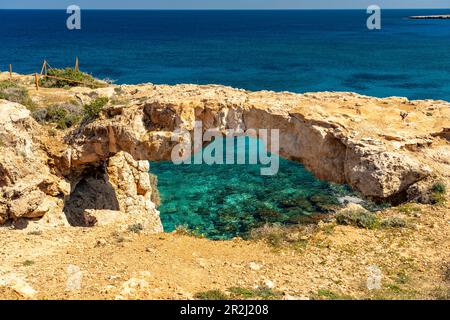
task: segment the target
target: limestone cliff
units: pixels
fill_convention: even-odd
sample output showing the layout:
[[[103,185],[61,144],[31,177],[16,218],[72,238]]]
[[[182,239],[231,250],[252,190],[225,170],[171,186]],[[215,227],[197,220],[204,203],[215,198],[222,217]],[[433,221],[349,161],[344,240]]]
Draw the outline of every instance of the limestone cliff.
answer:
[[[127,104],[111,106],[106,109],[102,119],[84,126],[67,137],[71,148],[67,160],[75,167],[103,161],[120,150],[126,151],[138,160],[169,160],[172,148],[177,143],[172,141],[173,132],[180,127],[192,131],[196,120],[202,121],[204,130],[216,127],[223,132],[227,129],[280,129],[280,156],[300,162],[321,179],[348,184],[366,196],[381,199],[393,198],[405,192],[411,186],[432,174],[434,163],[423,157],[431,157],[445,166],[449,155],[448,142],[442,134],[450,125],[448,103],[432,101],[411,101],[401,98],[378,99],[347,93],[322,93],[298,95],[287,93],[261,92],[250,92],[217,86],[204,86],[182,85],[173,87],[148,85],[135,87],[121,87],[119,91]],[[430,110],[434,110],[433,117],[425,115]]]
[[[413,101],[395,97],[383,99],[363,96],[352,93],[335,93],[331,92],[299,94],[267,92],[252,92],[219,86],[198,86],[194,85],[160,86],[148,84],[135,86],[115,86],[93,90],[85,88],[29,90],[33,99],[43,107],[50,100],[76,100],[86,103],[96,96],[108,96],[110,101],[96,121],[85,122],[74,130],[55,134],[35,122],[26,107],[0,99],[0,224],[10,219],[46,217],[50,222],[77,225],[89,225],[99,221],[102,210],[122,212],[134,217],[154,232],[162,229],[155,205],[157,201],[155,179],[148,172],[148,160],[169,160],[175,142],[171,140],[175,131],[180,128],[192,131],[196,120],[202,121],[204,130],[217,127],[222,133],[229,129],[280,129],[280,156],[302,163],[319,178],[339,183],[346,183],[366,196],[381,200],[403,201],[416,196],[420,185],[436,176],[447,180],[450,169],[450,104],[442,101]]]

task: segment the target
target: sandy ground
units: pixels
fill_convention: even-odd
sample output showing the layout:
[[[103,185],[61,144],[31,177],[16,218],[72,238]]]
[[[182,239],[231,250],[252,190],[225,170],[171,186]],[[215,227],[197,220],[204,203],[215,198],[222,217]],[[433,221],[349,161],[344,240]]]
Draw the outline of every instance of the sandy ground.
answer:
[[[412,212],[400,212],[396,209],[384,211],[383,216],[402,215],[412,227],[369,230],[320,222],[316,227],[307,228],[296,241],[275,246],[262,241],[235,239],[228,241],[213,241],[174,233],[151,235],[118,230],[114,227],[46,229],[40,231],[12,230],[9,226],[0,229],[0,299],[194,299],[199,292],[219,290],[228,295],[231,287],[250,289],[269,286],[282,299],[450,299],[450,211],[448,206],[419,206]],[[370,291],[367,287],[367,281],[377,274],[378,269],[381,273],[381,288]]]

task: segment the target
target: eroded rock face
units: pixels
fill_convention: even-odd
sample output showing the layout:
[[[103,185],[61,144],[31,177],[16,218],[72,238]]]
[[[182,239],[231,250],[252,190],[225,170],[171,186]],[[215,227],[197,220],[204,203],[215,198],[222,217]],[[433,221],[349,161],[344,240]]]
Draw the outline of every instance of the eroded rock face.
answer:
[[[129,223],[138,223],[155,232],[162,230],[156,205],[158,201],[155,177],[148,173],[148,161],[170,160],[173,147],[180,141],[173,139],[176,129],[185,129],[192,133],[196,121],[202,121],[203,130],[216,129],[224,133],[229,129],[280,129],[280,155],[303,164],[319,178],[338,183],[347,183],[365,196],[383,200],[389,200],[401,196],[420,197],[420,190],[426,188],[425,180],[432,176],[448,178],[450,170],[449,153],[450,104],[442,101],[410,101],[404,98],[377,99],[350,93],[336,93],[330,92],[301,94],[265,92],[252,92],[219,86],[197,86],[193,85],[159,86],[150,85],[116,86],[100,89],[74,88],[55,92],[43,91],[35,92],[37,101],[44,101],[49,94],[61,95],[60,100],[78,99],[87,103],[97,96],[107,96],[117,101],[108,105],[97,120],[83,125],[68,133],[65,138],[49,137],[48,132],[33,120],[26,107],[0,99],[0,224],[9,219],[16,220],[44,217],[50,224],[92,225],[125,220]],[[115,212],[115,218],[108,219],[111,212]]]
[[[172,148],[178,143],[172,139],[175,130],[182,128],[192,132],[195,121],[203,121],[203,130],[216,128],[224,133],[228,129],[280,129],[280,156],[302,163],[319,178],[338,183],[347,183],[365,196],[380,199],[388,199],[404,194],[409,187],[429,176],[433,170],[420,154],[434,144],[442,144],[443,140],[434,132],[445,132],[449,122],[449,104],[444,102],[422,101],[420,108],[439,110],[439,120],[430,119],[416,107],[420,103],[401,98],[378,99],[347,93],[322,93],[301,95],[286,93],[262,92],[250,92],[217,86],[180,85],[176,86],[153,86],[121,87],[124,96],[129,98],[129,105],[121,108],[113,107],[106,110],[102,119],[87,125],[67,138],[71,146],[70,161],[73,166],[83,166],[90,163],[103,161],[119,151],[125,151],[138,160],[170,160]]]
[[[156,187],[156,177],[150,174],[148,161],[135,161],[128,153],[120,152],[110,158],[105,162],[84,167],[72,167],[63,159],[59,159],[60,155],[70,154],[70,150],[49,151],[55,137],[46,137],[47,133],[39,124],[35,122],[26,108],[16,103],[0,100],[0,225],[9,220],[18,222],[24,219],[45,218],[39,221],[48,226],[89,226],[115,223],[120,220],[122,225],[138,224],[147,231],[162,232],[162,227],[156,206],[159,202],[159,196]],[[104,213],[109,211],[110,219]],[[121,216],[119,220],[114,218]]]
[[[72,226],[88,226],[112,224],[119,223],[124,226],[139,224],[143,229],[153,232],[162,232],[162,227],[156,205],[160,200],[156,186],[156,177],[150,174],[148,161],[136,161],[128,154],[124,152],[119,152],[99,167],[87,167],[72,184],[72,191],[65,201],[64,212]]]
[[[114,189],[119,205],[119,210],[126,213],[132,219],[134,224],[139,223],[147,230],[155,232],[162,232],[163,230],[158,211],[156,207],[159,203],[159,194],[158,194],[156,177],[150,174],[149,162],[145,160],[141,161],[137,161],[132,158],[130,154],[124,152],[120,152],[110,158],[106,169],[110,182]]]
[[[36,139],[40,134],[39,127],[30,116],[30,112],[24,107],[16,103],[0,100],[0,218],[0,223],[4,223],[8,219],[35,218],[61,211],[63,204],[63,199],[65,195],[69,194],[70,188],[69,184],[63,177],[55,175],[49,164],[50,160]]]

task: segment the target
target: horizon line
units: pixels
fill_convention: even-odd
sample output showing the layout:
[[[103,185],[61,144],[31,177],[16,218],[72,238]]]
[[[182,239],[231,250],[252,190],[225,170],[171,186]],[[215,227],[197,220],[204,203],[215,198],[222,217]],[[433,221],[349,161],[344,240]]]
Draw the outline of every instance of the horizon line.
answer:
[[[360,8],[93,8],[81,9],[85,11],[89,10],[104,11],[171,11],[320,11],[331,10],[335,11],[340,10],[366,10],[366,7],[362,7]],[[450,10],[450,8],[442,7],[431,8],[429,7],[420,7],[404,8],[391,7],[387,8],[380,8],[383,10]],[[0,10],[66,10],[66,8],[0,8]]]

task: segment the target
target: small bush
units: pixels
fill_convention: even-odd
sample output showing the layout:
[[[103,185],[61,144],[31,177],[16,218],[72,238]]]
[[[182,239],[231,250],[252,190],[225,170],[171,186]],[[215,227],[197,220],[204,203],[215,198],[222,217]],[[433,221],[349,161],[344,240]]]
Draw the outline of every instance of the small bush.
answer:
[[[100,82],[90,75],[81,71],[77,71],[73,68],[68,68],[64,69],[49,69],[47,75],[55,77],[64,78],[69,80],[63,80],[45,77],[40,80],[40,86],[48,88],[61,88],[81,86],[84,85],[88,87],[93,88],[103,87],[105,85]]]
[[[58,129],[66,129],[72,127],[80,122],[83,115],[82,110],[77,103],[64,103],[60,104],[56,104],[51,106],[46,109],[39,109],[33,112],[32,115],[35,120],[40,123],[52,123],[56,124]]]
[[[380,227],[389,228],[404,228],[408,225],[404,218],[398,217],[390,217],[383,219],[380,224],[382,226]]]
[[[332,291],[323,289],[319,289],[317,293],[317,297],[320,299],[335,300],[352,300],[353,298],[351,296],[338,294]]]
[[[26,88],[12,81],[7,80],[5,81],[0,81],[0,99],[8,100],[9,101],[19,103],[27,107],[31,111],[35,110],[36,106],[30,97]]]
[[[95,99],[90,103],[84,106],[84,113],[86,118],[89,119],[97,119],[104,107],[109,101],[110,100],[106,97],[99,97]]]
[[[75,125],[80,121],[82,117],[80,112],[71,112],[67,105],[56,105],[48,108],[47,113],[46,120],[49,122],[56,123],[59,129],[64,129],[69,128]]]
[[[144,228],[142,224],[141,223],[137,223],[132,225],[131,224],[128,228],[128,231],[131,232],[135,233],[139,233],[144,230]]]
[[[284,242],[286,237],[284,229],[280,226],[276,224],[265,224],[264,226],[259,228],[255,228],[250,231],[249,238],[255,240],[263,240],[272,246],[277,247],[281,247]]]
[[[434,183],[431,189],[432,192],[434,193],[438,193],[442,194],[446,192],[446,185],[442,182],[438,182]]]
[[[275,291],[271,289],[262,287],[263,288],[258,288],[254,289],[237,287],[233,287],[228,289],[228,291],[232,294],[232,298],[235,299],[262,299],[266,300],[279,299],[283,296],[283,293]]]
[[[445,202],[446,186],[443,182],[438,182],[434,183],[430,190],[431,192],[431,200],[433,204],[441,204]]]
[[[336,214],[336,222],[341,225],[351,225],[363,228],[370,229],[375,229],[379,225],[379,221],[378,217],[374,214],[369,212],[363,211],[344,211]]]
[[[421,211],[421,209],[417,204],[411,203],[406,203],[402,205],[397,207],[397,211],[398,211],[405,214],[410,214],[417,213]]]
[[[228,298],[228,296],[226,294],[219,290],[208,290],[210,291],[196,293],[194,297],[199,300],[227,300]]]
[[[44,233],[40,230],[35,230],[28,232],[28,236],[29,235],[39,236],[43,234]]]
[[[198,226],[195,230],[190,229],[188,225],[177,225],[175,229],[177,235],[181,235],[194,237],[199,238],[204,238],[205,236],[200,230]]]
[[[27,267],[30,266],[34,265],[34,261],[30,260],[26,260],[23,262],[23,266]]]

